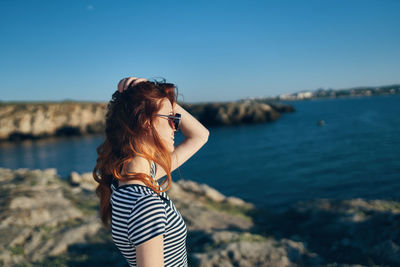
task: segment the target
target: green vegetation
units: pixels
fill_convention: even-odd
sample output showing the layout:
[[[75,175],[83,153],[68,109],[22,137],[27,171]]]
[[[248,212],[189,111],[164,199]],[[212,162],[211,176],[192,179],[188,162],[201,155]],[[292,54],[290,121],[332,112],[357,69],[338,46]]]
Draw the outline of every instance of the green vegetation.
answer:
[[[263,242],[267,241],[272,238],[265,237],[261,235],[257,234],[253,234],[246,232],[242,233],[241,233],[238,238],[233,241],[240,241],[257,242]]]
[[[40,229],[37,229],[41,232],[42,236],[43,241],[44,240],[48,240],[52,238],[52,232],[57,228],[50,226],[45,225],[38,227]]]
[[[30,266],[102,266],[122,266],[126,265],[126,261],[113,243],[111,237],[110,231],[103,228],[94,236],[89,237],[86,244],[74,244],[69,246],[67,252],[61,255],[49,257],[34,263]]]
[[[62,229],[67,229],[82,225],[83,222],[84,224],[84,220],[81,218],[75,218],[73,219],[69,219],[71,220],[64,221],[57,225],[57,228]]]
[[[390,211],[396,213],[400,213],[400,202],[392,201],[382,201],[378,207],[379,207],[379,210],[384,211]]]
[[[12,254],[13,255],[24,255],[25,251],[24,253],[24,247],[21,245],[15,245],[11,247],[8,247],[8,249]]]
[[[68,184],[68,186],[63,187],[63,193],[65,197],[72,201],[73,204],[86,215],[91,215],[97,213],[99,209],[99,203],[98,199],[94,193],[92,192],[78,194],[74,194],[69,187],[69,184],[65,181],[61,182],[64,183]]]
[[[29,267],[34,266],[32,264],[28,263],[21,263],[14,266],[17,267]]]
[[[214,243],[208,243],[204,245],[203,249],[205,252],[209,252],[215,250],[215,249],[229,244],[235,242],[239,242],[243,241],[248,242],[265,242],[272,239],[269,237],[265,237],[257,234],[253,234],[248,232],[243,232],[231,239],[223,240],[222,242]]]
[[[92,200],[90,201],[76,201],[76,207],[82,211],[85,215],[89,215],[97,213],[99,209],[99,205],[98,201],[94,201]]]
[[[232,205],[228,203],[224,202],[217,202],[209,199],[205,199],[205,203],[206,208],[218,211],[220,212],[224,212],[232,215],[241,217],[250,221],[252,221],[253,209],[248,207]]]

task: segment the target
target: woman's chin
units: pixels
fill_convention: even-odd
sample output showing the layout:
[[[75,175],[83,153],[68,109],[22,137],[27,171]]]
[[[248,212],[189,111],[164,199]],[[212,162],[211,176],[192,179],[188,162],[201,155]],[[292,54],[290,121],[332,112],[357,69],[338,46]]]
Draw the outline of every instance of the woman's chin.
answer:
[[[163,140],[164,142],[165,147],[169,150],[168,151],[172,153],[175,149],[174,141],[170,140],[166,141],[168,140]]]
[[[175,147],[172,143],[172,147],[170,147],[170,152],[172,153],[175,149]]]
[[[170,153],[171,152],[172,153],[175,149],[174,142],[169,141],[166,145],[166,146]]]

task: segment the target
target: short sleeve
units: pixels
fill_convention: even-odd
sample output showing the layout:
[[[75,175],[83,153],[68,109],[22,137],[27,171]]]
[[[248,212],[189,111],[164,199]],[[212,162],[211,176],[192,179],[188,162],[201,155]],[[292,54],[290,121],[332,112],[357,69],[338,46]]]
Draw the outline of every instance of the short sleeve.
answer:
[[[128,218],[128,236],[130,241],[136,246],[140,245],[148,240],[161,234],[165,234],[167,219],[165,207],[163,201],[159,199],[157,195],[153,194],[149,194],[142,197],[137,200]]]

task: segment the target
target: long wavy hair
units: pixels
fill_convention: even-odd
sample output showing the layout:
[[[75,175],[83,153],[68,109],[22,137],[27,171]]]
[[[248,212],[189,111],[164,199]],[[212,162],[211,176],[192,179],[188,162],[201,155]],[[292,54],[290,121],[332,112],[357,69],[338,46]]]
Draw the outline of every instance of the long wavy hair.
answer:
[[[98,156],[96,165],[93,171],[93,177],[99,183],[97,187],[96,192],[100,200],[100,216],[103,223],[106,227],[110,225],[111,219],[111,207],[110,203],[111,189],[111,185],[114,178],[125,181],[130,180],[139,180],[143,182],[157,193],[164,192],[169,189],[171,182],[171,155],[168,149],[163,143],[161,139],[153,125],[157,113],[161,108],[161,100],[166,98],[170,101],[172,106],[177,102],[177,90],[176,85],[163,81],[148,81],[139,83],[135,85],[131,84],[126,90],[121,93],[117,91],[112,95],[112,100],[107,104],[107,109],[105,127],[105,141],[97,149]],[[146,158],[149,162],[153,161],[163,168],[167,174],[167,178],[158,186],[152,177],[143,173],[128,172],[126,164],[136,156]],[[148,144],[149,137],[153,139],[153,144]],[[163,190],[160,188],[167,182],[167,187]],[[150,122],[150,124],[146,127],[146,122]]]

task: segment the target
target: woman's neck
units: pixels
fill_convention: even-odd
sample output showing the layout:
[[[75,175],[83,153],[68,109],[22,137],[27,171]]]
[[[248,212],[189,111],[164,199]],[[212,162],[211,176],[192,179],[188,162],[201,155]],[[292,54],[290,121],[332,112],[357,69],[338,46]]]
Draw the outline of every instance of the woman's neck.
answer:
[[[142,157],[137,156],[130,161],[128,162],[126,167],[127,171],[127,172],[142,173],[146,174],[150,176],[151,165],[147,159]],[[137,180],[133,180],[121,181],[120,179],[119,184],[120,186],[124,184],[138,184],[145,185],[143,181]],[[123,171],[122,174],[124,174]]]

